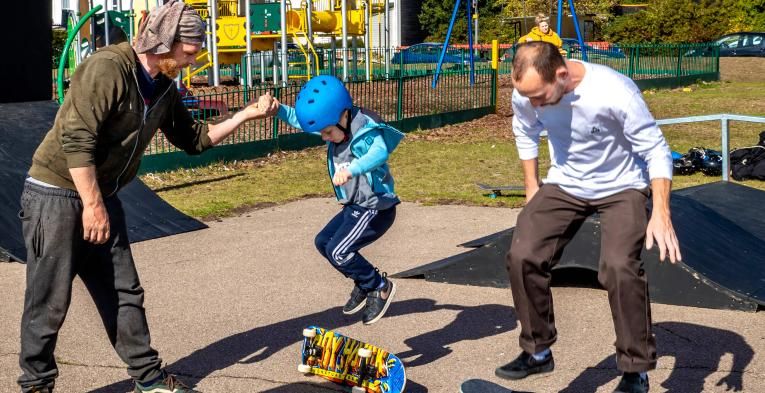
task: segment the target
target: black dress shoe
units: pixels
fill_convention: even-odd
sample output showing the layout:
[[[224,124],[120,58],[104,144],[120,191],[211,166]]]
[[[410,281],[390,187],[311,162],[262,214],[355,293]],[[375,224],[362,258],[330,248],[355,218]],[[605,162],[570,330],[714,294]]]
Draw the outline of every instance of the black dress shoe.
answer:
[[[617,387],[614,391],[614,393],[647,393],[649,390],[649,382],[647,376],[644,380],[639,373],[626,373],[626,371],[623,375],[621,380]]]
[[[554,368],[554,361],[551,353],[543,360],[539,361],[529,354],[523,351],[516,359],[509,363],[496,369],[494,374],[500,378],[514,380],[521,379],[533,374],[551,372]]]

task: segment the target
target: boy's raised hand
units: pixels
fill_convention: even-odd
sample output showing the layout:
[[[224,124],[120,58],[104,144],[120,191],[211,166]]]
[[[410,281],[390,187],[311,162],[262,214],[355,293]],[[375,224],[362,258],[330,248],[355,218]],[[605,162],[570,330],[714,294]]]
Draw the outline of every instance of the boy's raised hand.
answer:
[[[279,109],[280,103],[276,98],[272,97],[270,92],[268,92],[260,97],[259,96],[258,104],[261,108],[265,110],[267,116],[271,117],[276,115]]]

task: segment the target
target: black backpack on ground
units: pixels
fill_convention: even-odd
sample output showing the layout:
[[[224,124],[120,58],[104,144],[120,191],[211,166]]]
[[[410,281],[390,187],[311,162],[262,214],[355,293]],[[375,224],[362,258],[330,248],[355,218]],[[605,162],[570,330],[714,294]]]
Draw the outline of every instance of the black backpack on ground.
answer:
[[[760,133],[760,139],[759,144],[755,146],[732,150],[730,154],[731,172],[732,177],[738,181],[752,179],[765,180],[765,131]]]

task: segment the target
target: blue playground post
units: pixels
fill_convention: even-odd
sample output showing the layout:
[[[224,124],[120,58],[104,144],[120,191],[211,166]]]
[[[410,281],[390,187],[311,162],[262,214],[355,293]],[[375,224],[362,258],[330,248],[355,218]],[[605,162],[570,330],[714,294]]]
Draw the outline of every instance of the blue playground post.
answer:
[[[571,13],[572,13],[573,21],[579,44],[582,51],[582,58],[584,61],[588,61],[587,50],[581,33],[579,28],[578,19],[576,13],[574,4],[574,0],[568,0],[569,5]],[[557,5],[557,33],[561,34],[563,10],[563,0],[558,0]]]
[[[582,58],[584,61],[588,61],[587,49],[584,43],[584,41],[579,27],[578,20],[574,4],[574,0],[569,0],[569,4],[573,19],[574,26],[582,52]]]
[[[468,35],[467,37],[469,50],[470,72],[470,85],[474,87],[475,81],[474,58],[473,45],[473,41],[472,34],[473,36],[472,25],[472,4],[470,0],[466,1],[467,9],[467,16],[468,24],[467,22],[468,31]]]
[[[452,15],[443,46],[440,54],[439,59],[432,83],[432,88],[436,88],[440,72],[443,62],[454,25],[459,8],[461,0],[456,0]],[[403,53],[401,57],[403,58]]]
[[[432,88],[436,88],[443,62],[457,15],[462,0],[456,0],[455,5],[447,32],[439,58],[439,59],[432,83]],[[475,82],[474,56],[472,34],[472,4],[470,0],[466,1],[467,6],[468,28],[468,43],[470,55],[469,57],[470,61],[470,85],[473,86]]]

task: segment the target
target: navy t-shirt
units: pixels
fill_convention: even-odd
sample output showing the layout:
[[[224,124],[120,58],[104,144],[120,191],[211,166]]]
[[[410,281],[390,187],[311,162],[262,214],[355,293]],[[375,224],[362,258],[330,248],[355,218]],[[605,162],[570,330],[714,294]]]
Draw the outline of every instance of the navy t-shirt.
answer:
[[[157,87],[159,84],[161,73],[157,73],[157,78],[152,78],[148,72],[140,62],[138,65],[140,69],[137,76],[139,87],[139,89],[144,100],[145,105],[149,106],[153,101],[156,97]]]

